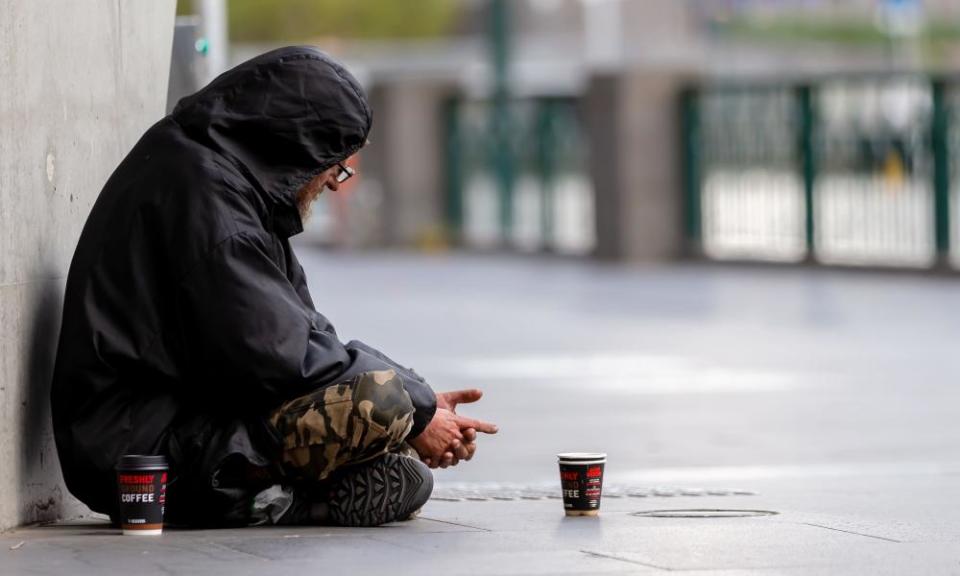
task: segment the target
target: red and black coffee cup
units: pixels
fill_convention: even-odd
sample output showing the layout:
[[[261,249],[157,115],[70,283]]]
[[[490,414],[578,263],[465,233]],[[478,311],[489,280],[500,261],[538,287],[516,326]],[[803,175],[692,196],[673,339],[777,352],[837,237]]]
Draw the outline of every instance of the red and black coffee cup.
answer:
[[[162,533],[168,465],[165,456],[147,455],[123,455],[117,466],[117,476],[121,526],[125,535],[158,535]]]
[[[598,516],[601,501],[603,476],[606,457],[606,453],[562,453],[557,455],[559,464],[564,508],[567,516]]]

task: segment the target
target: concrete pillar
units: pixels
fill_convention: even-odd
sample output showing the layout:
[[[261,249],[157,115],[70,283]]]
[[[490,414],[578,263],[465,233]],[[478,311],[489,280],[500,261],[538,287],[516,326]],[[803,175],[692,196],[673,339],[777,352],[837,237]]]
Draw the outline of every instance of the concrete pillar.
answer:
[[[591,173],[596,195],[597,256],[602,259],[621,261],[665,261],[680,258],[684,249],[683,204],[684,200],[680,142],[679,94],[687,78],[675,72],[653,69],[595,75],[591,80],[586,99],[587,126],[591,149]]]
[[[207,43],[206,66],[206,77],[202,79],[202,85],[207,84],[229,67],[229,44],[228,35],[227,4],[226,0],[199,0],[199,8],[201,27],[204,37]]]
[[[418,78],[380,80],[369,92],[374,113],[374,124],[370,137],[371,143],[363,153],[363,164],[368,170],[366,177],[377,180],[373,188],[381,191],[382,199],[377,220],[379,244],[390,246],[432,246],[442,239],[444,227],[444,196],[445,150],[443,116],[443,101],[455,91],[450,82]]]
[[[204,80],[206,74],[204,56],[197,51],[196,44],[200,31],[200,18],[195,16],[178,16],[176,20],[173,41],[170,72],[167,94],[166,113],[171,113],[180,99],[197,91],[203,86]]]
[[[21,524],[77,514],[83,508],[63,487],[52,435],[49,411],[49,392],[65,279],[76,242],[91,206],[111,172],[148,126],[164,115],[176,0],[152,0],[148,2],[29,0],[0,0],[0,253],[0,415],[0,531]]]

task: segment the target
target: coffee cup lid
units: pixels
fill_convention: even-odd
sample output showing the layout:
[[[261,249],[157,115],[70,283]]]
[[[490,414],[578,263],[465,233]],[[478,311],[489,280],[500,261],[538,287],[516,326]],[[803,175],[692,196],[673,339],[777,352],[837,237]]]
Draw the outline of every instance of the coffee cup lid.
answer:
[[[557,454],[558,460],[565,461],[589,461],[602,460],[606,459],[607,453],[572,452],[569,453],[561,453]]]
[[[166,457],[162,455],[123,455],[120,459],[117,467],[123,469],[141,469],[145,470],[154,469],[166,469],[168,466]]]

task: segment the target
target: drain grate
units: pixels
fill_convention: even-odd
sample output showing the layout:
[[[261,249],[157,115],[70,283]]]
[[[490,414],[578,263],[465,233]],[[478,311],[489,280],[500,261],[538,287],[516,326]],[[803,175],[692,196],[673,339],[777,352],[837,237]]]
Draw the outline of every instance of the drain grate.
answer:
[[[631,514],[633,516],[659,518],[692,518],[697,519],[724,518],[760,517],[777,515],[779,512],[762,510],[722,509],[675,509],[671,510],[653,510],[636,512]]]
[[[496,484],[448,484],[436,486],[431,499],[437,501],[455,502],[468,501],[510,501],[554,499],[558,500],[562,498],[559,486],[542,484],[536,485]],[[716,489],[661,487],[645,487],[618,485],[614,484],[603,488],[603,499],[642,498],[703,497],[712,496],[753,496],[756,492],[740,489]]]

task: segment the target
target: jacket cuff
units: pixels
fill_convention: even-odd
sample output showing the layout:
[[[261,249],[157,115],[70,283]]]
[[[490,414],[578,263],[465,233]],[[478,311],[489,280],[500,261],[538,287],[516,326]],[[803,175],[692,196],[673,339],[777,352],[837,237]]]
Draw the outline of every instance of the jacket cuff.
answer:
[[[416,384],[410,385],[408,379],[403,377],[404,386],[408,393],[414,406],[415,410],[413,417],[413,425],[406,439],[408,441],[418,436],[422,433],[433,418],[437,408],[436,396],[430,387],[423,382],[416,382]]]

